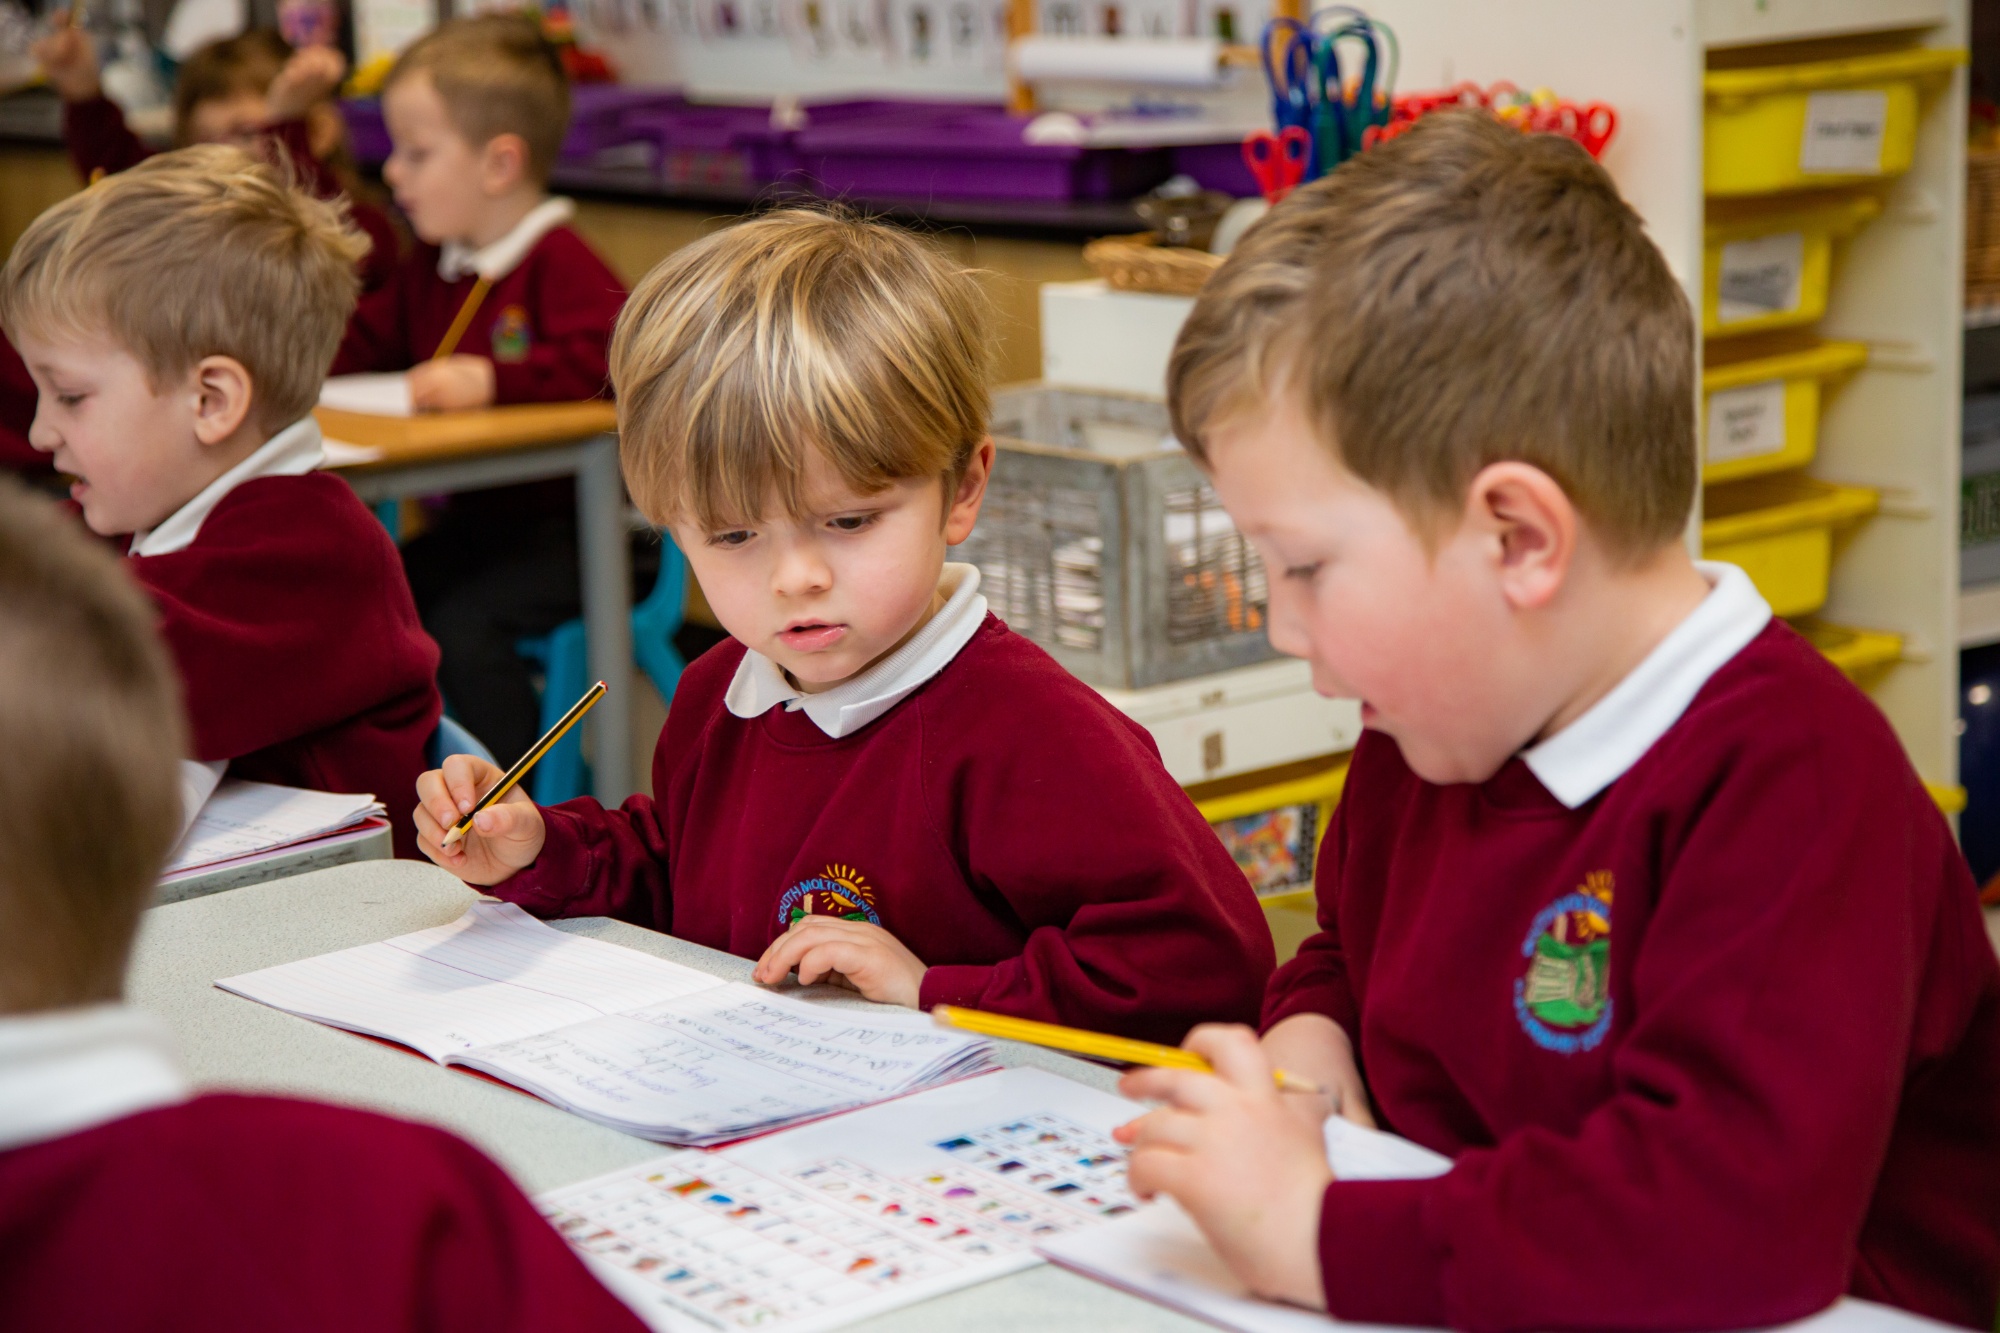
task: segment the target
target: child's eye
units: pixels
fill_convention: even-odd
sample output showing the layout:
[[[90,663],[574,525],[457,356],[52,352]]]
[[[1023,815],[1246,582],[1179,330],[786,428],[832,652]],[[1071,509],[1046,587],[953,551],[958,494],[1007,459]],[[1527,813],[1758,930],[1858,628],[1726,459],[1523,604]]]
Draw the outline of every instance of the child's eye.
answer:
[[[872,513],[856,515],[845,515],[829,520],[829,525],[839,532],[858,532],[872,525],[878,516]]]
[[[753,534],[748,530],[739,529],[713,533],[707,538],[707,544],[711,546],[732,549],[739,547],[746,543]]]
[[[1305,581],[1311,581],[1317,574],[1321,567],[1321,562],[1316,561],[1308,564],[1287,567],[1283,577]]]
[[[58,394],[54,396],[58,404],[65,408],[74,408],[83,400],[84,394]]]

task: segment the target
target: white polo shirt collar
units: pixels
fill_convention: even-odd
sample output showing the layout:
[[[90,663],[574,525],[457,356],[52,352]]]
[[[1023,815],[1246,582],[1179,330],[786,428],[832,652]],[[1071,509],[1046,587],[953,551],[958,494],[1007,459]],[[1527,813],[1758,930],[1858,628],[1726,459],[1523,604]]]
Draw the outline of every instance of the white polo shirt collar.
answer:
[[[945,606],[895,652],[867,670],[831,689],[809,695],[797,689],[773,660],[754,650],[746,650],[724,698],[730,714],[748,720],[782,704],[788,711],[801,711],[830,738],[840,738],[866,727],[943,670],[978,631],[987,613],[987,600],[979,594],[980,572],[970,564],[946,563],[938,587],[949,595]]]
[[[164,1023],[154,1016],[121,1004],[105,1004],[0,1018],[0,1151],[59,1138],[146,1110],[187,1100],[191,1088],[176,1064],[172,1039]]]
[[[477,249],[450,240],[442,245],[438,265],[439,276],[447,282],[455,282],[466,275],[474,275],[494,284],[515,269],[546,234],[570,220],[575,211],[574,201],[560,197],[551,197],[532,209],[504,237]]]
[[[1696,567],[1711,584],[1711,592],[1641,663],[1586,712],[1556,734],[1524,751],[1521,757],[1543,786],[1568,808],[1578,808],[1623,776],[1680,718],[1709,679],[1763,631],[1773,612],[1743,569],[1719,562],[1697,562]]]
[[[128,554],[135,556],[159,556],[184,550],[194,542],[204,521],[218,504],[237,486],[256,477],[304,475],[318,469],[324,462],[323,440],[318,423],[310,414],[277,433],[245,459],[232,467],[156,527],[133,535]]]

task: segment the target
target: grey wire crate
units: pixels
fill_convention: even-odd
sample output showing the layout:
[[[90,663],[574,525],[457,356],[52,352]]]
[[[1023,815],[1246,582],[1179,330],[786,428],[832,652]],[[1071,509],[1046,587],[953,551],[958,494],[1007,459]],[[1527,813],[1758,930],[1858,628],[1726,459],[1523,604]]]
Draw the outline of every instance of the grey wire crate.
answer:
[[[1264,633],[1268,593],[1263,564],[1229,519],[1204,477],[1170,436],[1165,406],[1157,400],[1026,383],[996,390],[992,423],[999,456],[978,525],[955,556],[981,568],[983,592],[995,613],[1085,681],[1114,689],[1144,687],[1260,662],[1275,656]]]

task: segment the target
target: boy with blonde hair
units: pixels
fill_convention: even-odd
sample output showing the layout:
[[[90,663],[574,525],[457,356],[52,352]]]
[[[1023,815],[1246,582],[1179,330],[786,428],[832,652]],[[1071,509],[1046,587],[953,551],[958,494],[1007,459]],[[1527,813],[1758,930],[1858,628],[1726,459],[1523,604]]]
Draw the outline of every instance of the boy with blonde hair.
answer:
[[[0,1304],[9,1327],[41,1329],[198,1328],[215,1332],[281,1328],[408,1330],[639,1330],[639,1322],[598,1285],[506,1176],[472,1146],[438,1130],[353,1110],[276,1097],[194,1093],[175,1062],[170,1034],[156,1017],[120,1003],[127,959],[142,910],[181,825],[174,765],[184,742],[171,666],[148,627],[152,612],[110,555],[11,484],[0,483],[0,754],[0,797],[9,819],[0,847]]]
[[[159,608],[161,630],[179,663],[192,724],[192,758],[246,778],[326,790],[373,793],[394,805],[411,792],[439,715],[435,647],[421,629],[392,542],[343,480],[320,472],[322,439],[311,410],[356,290],[353,262],[361,243],[338,207],[292,188],[274,168],[238,149],[206,145],[157,156],[58,204],[31,224],[0,273],[0,323],[19,346],[40,393],[29,443],[53,455],[89,528],[124,540],[128,567]],[[399,849],[414,852],[413,835],[400,829]]]
[[[980,299],[975,283],[923,241],[886,226],[794,209],[739,224],[677,252],[644,279],[612,347],[627,484],[652,521],[670,528],[733,642],[709,651],[684,674],[654,759],[654,793],[608,812],[586,798],[543,810],[520,793],[480,814],[465,841],[442,849],[440,835],[498,775],[492,765],[458,756],[421,780],[417,822],[424,850],[447,869],[545,917],[605,913],[757,960],[758,981],[843,979],[870,999],[913,1006],[960,1005],[1168,1041],[1202,1018],[1251,1014],[1273,962],[1270,934],[1242,874],[1161,764],[1150,736],[987,612],[976,569],[945,558],[972,531],[992,464]]]
[[[1272,571],[1271,640],[1310,662],[1321,692],[1361,698],[1367,727],[1316,872],[1321,933],[1272,979],[1262,1032],[1206,1028],[1189,1040],[1219,1071],[1128,1074],[1126,1092],[1170,1104],[1126,1128],[1134,1187],[1175,1196],[1254,1291],[1356,1321],[1497,1329],[1763,1328],[1812,1314],[1848,1292],[1988,1329],[2000,1281],[2000,983],[1965,862],[1883,716],[1767,605],[1741,569],[1691,560],[1684,535],[1696,482],[1694,328],[1684,293],[1605,173],[1573,144],[1471,115],[1435,116],[1291,197],[1246,237],[1199,298],[1170,362],[1175,425]],[[1435,1180],[1334,1181],[1308,1099],[1274,1092],[1273,1065],[1340,1090],[1340,1107],[1455,1159]]]
[[[570,119],[570,92],[558,55],[529,17],[490,15],[449,21],[408,47],[389,75],[381,99],[393,150],[382,172],[421,243],[383,289],[362,298],[335,362],[334,373],[408,370],[412,401],[422,410],[599,398],[607,389],[607,346],[626,288],[569,223],[575,207],[546,188]],[[563,479],[461,494],[405,549],[405,564],[423,621],[442,649],[440,683],[456,717],[496,752],[511,755],[527,749],[541,728],[533,679],[515,644],[579,615],[581,595],[573,486]]]

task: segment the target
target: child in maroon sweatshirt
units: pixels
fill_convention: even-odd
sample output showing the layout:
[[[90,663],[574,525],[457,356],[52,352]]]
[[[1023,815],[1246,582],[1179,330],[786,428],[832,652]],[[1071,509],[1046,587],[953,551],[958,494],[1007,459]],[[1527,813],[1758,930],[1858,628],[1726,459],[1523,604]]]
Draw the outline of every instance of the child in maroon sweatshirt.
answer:
[[[0,484],[0,753],[0,793],[10,825],[0,852],[0,1318],[9,1329],[391,1330],[475,1333],[598,1330],[637,1333],[641,1323],[599,1285],[503,1172],[473,1147],[441,1131],[356,1110],[267,1096],[196,1095],[176,1064],[171,1036],[158,1018],[120,1003],[127,953],[163,860],[181,827],[175,763],[184,740],[170,663],[148,627],[150,611],[110,554],[13,486]]]
[[[47,211],[20,240],[0,277],[0,321],[19,346],[41,394],[29,441],[75,481],[70,493],[92,531],[125,539],[128,569],[152,596],[181,671],[192,728],[192,759],[250,778],[325,790],[372,793],[394,806],[409,798],[440,714],[434,646],[419,625],[392,541],[342,480],[319,472],[321,439],[311,408],[355,290],[352,262],[362,243],[333,207],[287,186],[274,168],[233,147],[201,146],[155,157]],[[415,851],[408,829],[399,829],[399,849]]]
[[[608,812],[587,798],[544,810],[521,796],[482,812],[465,841],[441,847],[441,833],[497,775],[491,764],[456,756],[420,781],[419,842],[445,868],[543,916],[607,913],[758,961],[758,981],[843,979],[870,999],[926,1008],[943,1002],[1167,1041],[1205,1017],[1251,1017],[1273,961],[1269,933],[1243,875],[1160,763],[1151,737],[987,612],[976,569],[944,560],[972,529],[992,464],[978,291],[922,241],[885,227],[792,210],[735,226],[676,254],[646,278],[613,343],[628,485],[649,516],[670,527],[733,642],[707,653],[683,676],[654,760],[654,793]]]
[[[1363,700],[1364,735],[1318,865],[1319,934],[1272,979],[1262,1031],[1207,1029],[1190,1039],[1219,1072],[1130,1074],[1125,1091],[1171,1104],[1125,1128],[1135,1188],[1174,1195],[1253,1291],[1353,1320],[1494,1330],[1759,1328],[1808,1316],[1848,1292],[1984,1330],[2000,1301],[2000,972],[1953,838],[1880,712],[1771,610],[1741,569],[1692,561],[1683,540],[1696,478],[1692,318],[1680,286],[1604,173],[1571,143],[1470,114],[1435,117],[1300,192],[1248,235],[1200,296],[1170,363],[1177,433],[1210,467],[1218,494],[1272,568],[1272,642],[1311,661],[1319,690]],[[1337,1090],[1342,1114],[1394,1130],[1455,1159],[1435,1180],[1335,1181],[1308,1098],[1274,1092],[1274,1065]]]
[[[330,97],[345,72],[345,60],[332,48],[321,46],[293,51],[279,33],[257,29],[211,43],[193,52],[177,71],[174,92],[174,144],[231,143],[251,151],[280,151],[307,187],[322,199],[347,199],[352,221],[371,242],[358,264],[364,292],[386,282],[400,258],[401,238],[386,213],[366,196],[346,154],[344,124]],[[35,55],[63,102],[63,137],[77,172],[86,181],[125,170],[153,154],[131,130],[120,108],[103,95],[94,43],[87,32],[73,26],[67,13],[58,13],[51,33],[35,46]]]
[[[414,43],[394,66],[383,91],[383,109],[393,148],[383,173],[422,243],[383,289],[363,297],[336,358],[334,373],[407,371],[413,404],[427,410],[595,398],[607,392],[606,347],[626,288],[568,224],[574,205],[546,194],[546,184],[568,124],[569,92],[559,59],[530,19],[496,15],[451,21]],[[574,486],[564,479],[457,495],[403,554],[422,620],[442,648],[440,680],[455,716],[497,753],[526,750],[540,730],[535,685],[515,643],[545,633],[581,613]]]

